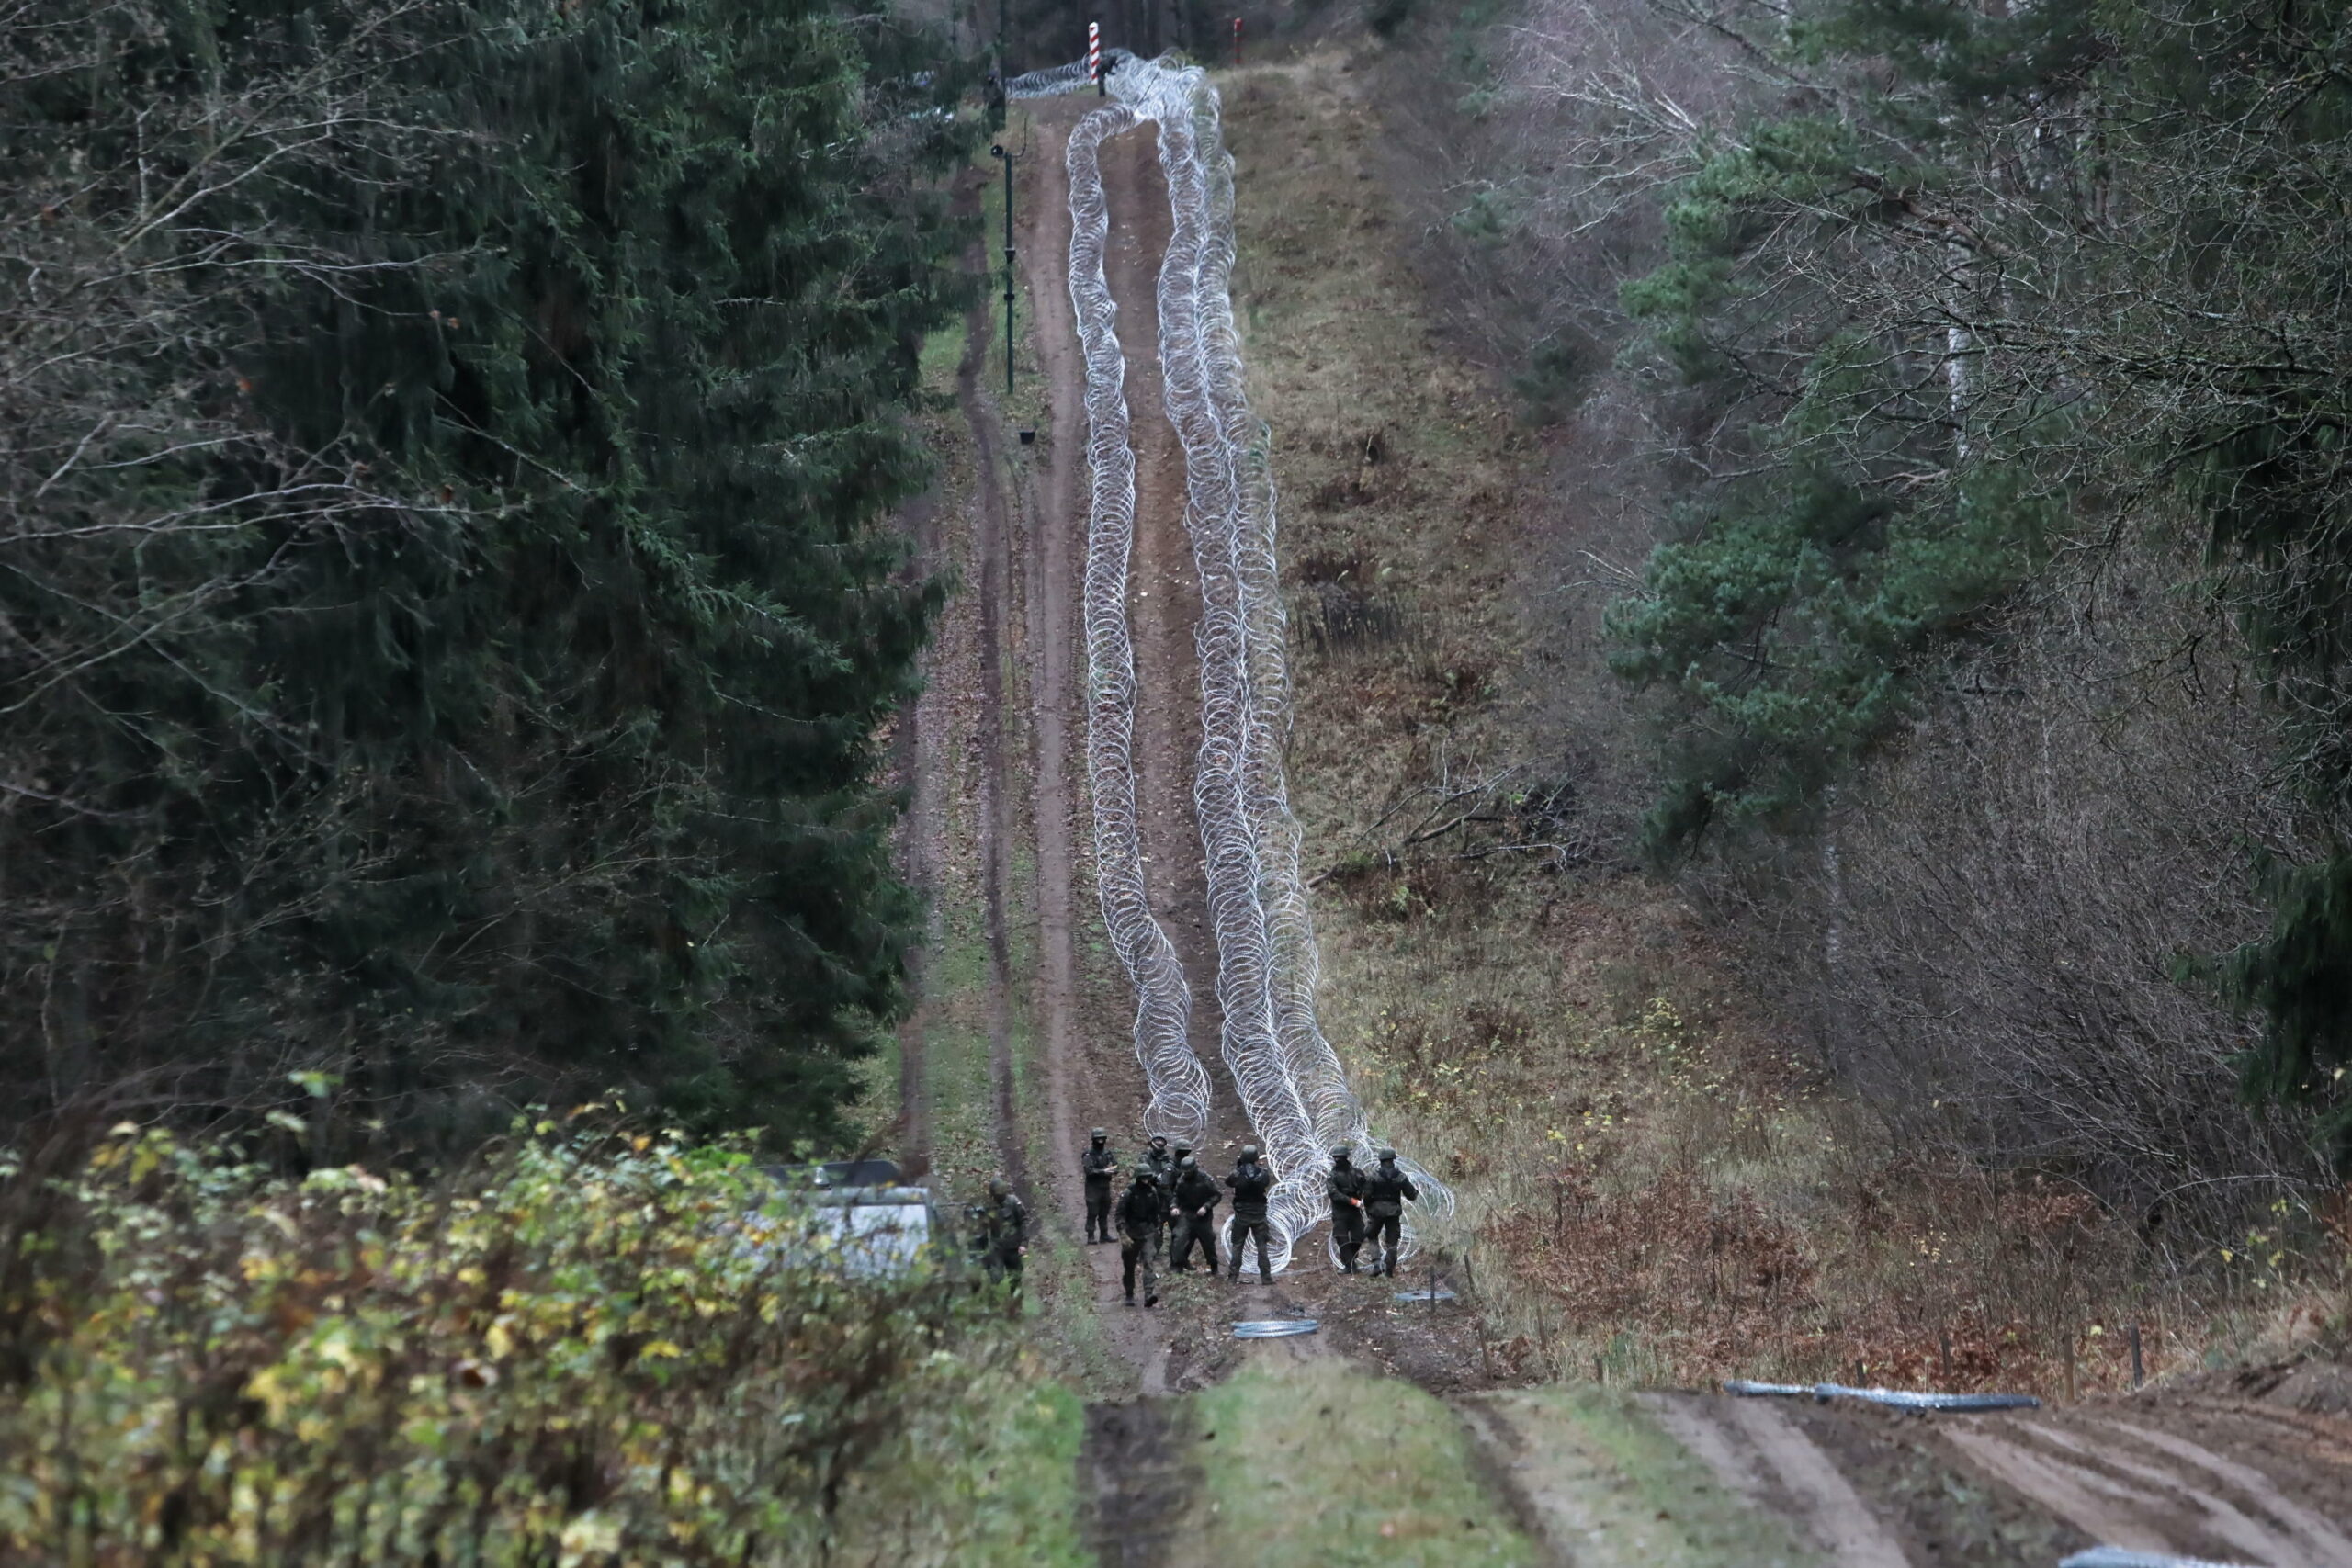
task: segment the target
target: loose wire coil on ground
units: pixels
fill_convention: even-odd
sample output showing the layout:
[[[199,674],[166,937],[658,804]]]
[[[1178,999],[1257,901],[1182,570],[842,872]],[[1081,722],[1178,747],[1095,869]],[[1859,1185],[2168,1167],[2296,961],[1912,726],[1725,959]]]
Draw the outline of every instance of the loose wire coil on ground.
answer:
[[[1853,1387],[1828,1382],[1807,1384],[1779,1384],[1729,1379],[1722,1385],[1725,1393],[1737,1396],[1810,1397],[1822,1404],[1839,1398],[1860,1400],[1900,1408],[1963,1412],[2039,1407],[2041,1401],[2034,1396],[2016,1393],[1948,1393]]]
[[[1319,1321],[1311,1319],[1287,1320],[1247,1320],[1235,1323],[1232,1337],[1246,1339],[1277,1338],[1318,1332]]]
[[[2146,1552],[2110,1546],[2099,1546],[2075,1553],[2062,1560],[2057,1568],[2256,1568],[2253,1565]]]

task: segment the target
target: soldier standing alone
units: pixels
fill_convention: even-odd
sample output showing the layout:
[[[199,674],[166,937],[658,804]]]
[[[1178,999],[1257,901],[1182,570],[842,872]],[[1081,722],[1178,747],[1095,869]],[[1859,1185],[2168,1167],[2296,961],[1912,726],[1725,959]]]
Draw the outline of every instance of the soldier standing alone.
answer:
[[[1419,1191],[1407,1173],[1396,1165],[1396,1152],[1391,1147],[1378,1151],[1379,1165],[1368,1178],[1367,1208],[1374,1249],[1384,1249],[1372,1272],[1395,1278],[1398,1257],[1403,1200],[1418,1201]]]
[[[1225,1179],[1225,1185],[1234,1191],[1234,1204],[1227,1279],[1238,1280],[1250,1236],[1255,1236],[1258,1247],[1258,1264],[1261,1283],[1272,1284],[1268,1198],[1274,1180],[1272,1173],[1259,1163],[1257,1145],[1243,1145],[1235,1172]]]
[[[1137,1168],[1131,1187],[1120,1202],[1117,1214],[1120,1228],[1123,1284],[1126,1304],[1134,1304],[1136,1270],[1140,1262],[1147,1308],[1156,1303],[1157,1294],[1153,1258],[1159,1230],[1164,1221],[1168,1201],[1148,1165]]]
[[[1111,1214],[1113,1205],[1112,1179],[1118,1168],[1116,1156],[1106,1147],[1107,1130],[1099,1126],[1091,1130],[1090,1148],[1081,1156],[1086,1209],[1086,1245],[1113,1241]]]
[[[1223,1195],[1218,1184],[1188,1155],[1180,1157],[1178,1179],[1173,1200],[1176,1212],[1176,1247],[1170,1268],[1176,1272],[1189,1272],[1191,1251],[1197,1241],[1204,1254],[1207,1272],[1213,1276],[1219,1271],[1214,1211]]]
[[[1332,1240],[1343,1272],[1358,1273],[1357,1257],[1365,1236],[1365,1197],[1370,1184],[1365,1173],[1352,1166],[1351,1146],[1343,1145],[1331,1150],[1331,1169],[1326,1184],[1331,1206]]]
[[[1000,1178],[989,1182],[989,1201],[985,1218],[991,1272],[1008,1280],[1011,1286],[1011,1310],[1018,1314],[1022,1288],[1027,1222],[1025,1207],[1007,1181]]]

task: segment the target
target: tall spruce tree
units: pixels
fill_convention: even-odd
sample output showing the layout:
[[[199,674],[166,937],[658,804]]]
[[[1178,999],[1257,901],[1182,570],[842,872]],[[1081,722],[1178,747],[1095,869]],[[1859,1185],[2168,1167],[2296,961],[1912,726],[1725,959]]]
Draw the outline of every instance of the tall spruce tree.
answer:
[[[820,0],[277,1],[113,6],[81,28],[62,4],[42,38],[59,68],[18,73],[6,123],[91,254],[129,246],[198,288],[154,287],[157,386],[101,386],[10,468],[16,512],[0,690],[40,732],[0,829],[11,1063],[36,1103],[131,1081],[179,1106],[265,1107],[294,1074],[327,1074],[403,1137],[469,1135],[523,1101],[618,1089],[690,1122],[764,1122],[781,1136],[825,1133],[851,1088],[850,1063],[893,1005],[910,900],[889,874],[874,735],[908,690],[935,589],[901,585],[881,513],[922,478],[919,452],[899,421],[922,335],[949,309],[955,235],[933,178],[963,152],[944,60]],[[125,432],[124,411],[172,400],[205,442]],[[23,268],[14,303],[25,317],[72,313]],[[93,430],[62,489],[40,473]],[[103,536],[64,524],[68,504],[109,520]],[[191,193],[177,209],[157,207],[159,179]]]

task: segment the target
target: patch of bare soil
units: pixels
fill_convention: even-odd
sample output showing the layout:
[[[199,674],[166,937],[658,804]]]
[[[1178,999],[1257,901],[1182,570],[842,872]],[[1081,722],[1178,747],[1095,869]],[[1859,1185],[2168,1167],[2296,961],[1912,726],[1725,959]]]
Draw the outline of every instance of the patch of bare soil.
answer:
[[[1081,1490],[1086,1504],[1085,1538],[1105,1568],[1170,1568],[1198,1557],[1185,1550],[1184,1528],[1203,1477],[1193,1450],[1199,1436],[1193,1430],[1187,1404],[1176,1400],[1148,1397],[1130,1401],[1091,1404],[1086,1410],[1086,1433],[1081,1460]]]
[[[1140,829],[1150,902],[1177,952],[1193,995],[1189,1038],[1216,1088],[1203,1161],[1238,1145],[1238,1137],[1219,1140],[1221,1129],[1240,1127],[1220,1059],[1216,953],[1206,918],[1206,874],[1193,801],[1194,760],[1201,739],[1200,675],[1195,633],[1202,614],[1199,584],[1185,522],[1186,476],[1182,449],[1166,412],[1158,347],[1157,288],[1172,226],[1166,185],[1158,161],[1157,128],[1147,123],[1103,145],[1101,164],[1111,215],[1104,268],[1114,300],[1137,458],[1136,532],[1128,604],[1137,674],[1136,739]]]
[[[1091,807],[1082,786],[1085,736],[1082,565],[1087,554],[1088,482],[1084,373],[1066,282],[1069,231],[1065,151],[1070,128],[1094,103],[1072,97],[1024,107],[1026,192],[1015,213],[1018,250],[1036,318],[1035,337],[1047,386],[1046,476],[1034,525],[1026,643],[1034,715],[1040,965],[1036,1010],[1044,1027],[1053,1168],[1042,1178],[1053,1201],[1052,1223],[1073,1240],[1082,1236],[1083,1195],[1078,1163],[1089,1125],[1112,1128],[1114,1146],[1132,1157],[1141,1149],[1142,1080],[1129,1044],[1130,1000],[1103,945],[1083,848],[1091,840]],[[1158,405],[1156,274],[1170,225],[1149,130],[1131,131],[1104,146],[1102,160],[1113,221],[1105,269],[1112,275],[1138,450],[1140,505],[1131,607],[1143,704],[1137,725],[1138,788],[1156,911],[1168,925],[1195,988],[1195,1049],[1203,1029],[1214,1061],[1215,1011],[1199,963],[1204,882],[1190,829],[1189,739],[1197,733],[1197,711],[1162,694],[1170,676],[1193,692],[1189,623],[1143,614],[1155,599],[1172,604],[1184,581],[1167,533],[1182,547],[1181,502],[1171,524],[1160,495],[1182,491],[1182,457]],[[1106,1337],[1148,1394],[1165,1393],[1171,1333],[1159,1312],[1123,1305],[1117,1247],[1084,1248]]]

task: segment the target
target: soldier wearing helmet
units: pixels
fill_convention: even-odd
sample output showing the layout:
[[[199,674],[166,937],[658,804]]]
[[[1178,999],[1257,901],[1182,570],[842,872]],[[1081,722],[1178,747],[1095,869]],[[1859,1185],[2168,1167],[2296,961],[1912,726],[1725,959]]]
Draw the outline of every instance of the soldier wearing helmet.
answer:
[[[1085,1202],[1086,1245],[1113,1241],[1111,1213],[1113,1205],[1112,1180],[1119,1163],[1114,1153],[1107,1147],[1107,1130],[1099,1126],[1091,1130],[1090,1146],[1081,1156]]]
[[[1123,1285],[1126,1304],[1134,1305],[1136,1273],[1140,1265],[1147,1308],[1158,1301],[1154,1259],[1167,1210],[1167,1199],[1150,1165],[1143,1163],[1136,1168],[1130,1189],[1122,1199],[1118,1208]]]
[[[1008,1281],[1011,1287],[1010,1310],[1018,1313],[1023,1279],[1027,1222],[1026,1208],[1004,1178],[990,1180],[983,1226],[988,1241],[991,1274]]]
[[[1352,1166],[1351,1146],[1342,1144],[1331,1151],[1331,1168],[1327,1181],[1327,1194],[1330,1201],[1332,1240],[1343,1272],[1358,1273],[1357,1258],[1366,1233],[1365,1198],[1370,1184],[1365,1173]]]
[[[1224,1195],[1217,1182],[1200,1168],[1191,1154],[1180,1156],[1178,1179],[1174,1196],[1176,1246],[1170,1268],[1177,1272],[1189,1272],[1192,1249],[1196,1243],[1203,1252],[1207,1272],[1213,1276],[1219,1270],[1214,1211]]]
[[[1163,1257],[1170,1257],[1183,1232],[1182,1218],[1175,1199],[1175,1192],[1182,1179],[1184,1168],[1193,1160],[1193,1149],[1190,1142],[1177,1141],[1173,1145],[1170,1167],[1162,1178],[1162,1191],[1169,1201],[1167,1218],[1161,1237]]]
[[[1270,1258],[1271,1230],[1268,1215],[1268,1198],[1275,1180],[1272,1173],[1259,1162],[1259,1150],[1255,1145],[1245,1145],[1235,1170],[1224,1182],[1234,1193],[1234,1209],[1229,1239],[1228,1280],[1238,1280],[1250,1239],[1254,1235],[1258,1246],[1258,1264],[1261,1283],[1272,1284]]]
[[[1396,1164],[1396,1151],[1384,1147],[1378,1151],[1379,1166],[1369,1175],[1366,1207],[1372,1240],[1380,1256],[1372,1272],[1395,1277],[1398,1258],[1403,1201],[1418,1201],[1419,1193],[1408,1174]]]

